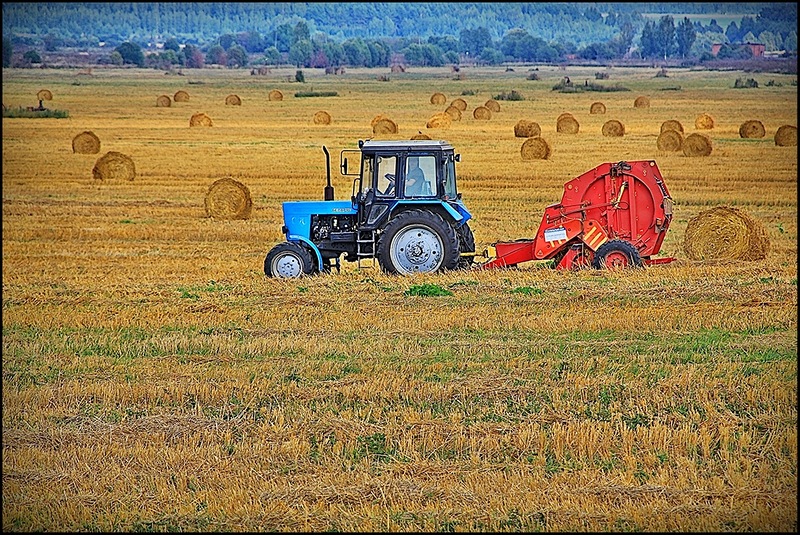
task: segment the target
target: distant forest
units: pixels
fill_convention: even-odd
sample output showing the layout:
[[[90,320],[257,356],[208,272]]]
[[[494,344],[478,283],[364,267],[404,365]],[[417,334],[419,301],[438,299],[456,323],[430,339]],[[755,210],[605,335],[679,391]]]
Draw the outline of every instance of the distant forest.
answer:
[[[569,57],[596,60],[630,57],[647,58],[707,58],[713,43],[763,42],[767,51],[797,52],[797,3],[423,3],[302,2],[280,3],[170,3],[150,2],[74,3],[2,3],[3,66],[18,66],[42,62],[46,55],[66,49],[105,49],[108,53],[105,62],[157,67],[176,65],[192,68],[216,63],[235,68],[261,64],[291,64],[301,67],[372,66],[385,65],[400,54],[408,64],[433,66],[467,60],[487,64],[510,62],[554,62]],[[723,27],[713,18],[688,16],[705,15],[748,15]],[[746,56],[750,50],[732,46],[722,50],[723,55]],[[642,14],[660,14],[660,19],[646,18]]]

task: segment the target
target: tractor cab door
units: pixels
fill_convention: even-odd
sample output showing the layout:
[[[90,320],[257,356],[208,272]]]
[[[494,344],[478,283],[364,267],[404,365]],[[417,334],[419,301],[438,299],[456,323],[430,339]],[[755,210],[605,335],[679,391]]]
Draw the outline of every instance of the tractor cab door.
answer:
[[[398,157],[394,154],[364,154],[362,158],[362,165],[360,183],[362,189],[356,197],[359,201],[358,211],[359,217],[359,226],[365,230],[377,228],[388,216],[390,206],[396,198],[396,186],[398,171]]]

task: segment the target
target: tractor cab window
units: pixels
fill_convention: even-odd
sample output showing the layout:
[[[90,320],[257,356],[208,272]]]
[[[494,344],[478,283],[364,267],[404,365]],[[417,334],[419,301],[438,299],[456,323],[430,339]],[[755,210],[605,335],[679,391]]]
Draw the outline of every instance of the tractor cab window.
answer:
[[[412,197],[431,196],[436,193],[436,158],[432,155],[425,155],[423,156],[409,156],[406,160],[406,167],[404,193],[406,197]]]
[[[397,157],[393,156],[377,156],[377,167],[376,194],[380,196],[395,196],[395,181]]]
[[[362,159],[361,178],[361,187],[365,189],[370,189],[372,184],[373,162],[373,155],[365,155]]]
[[[445,200],[453,200],[457,198],[457,193],[455,167],[455,160],[451,157],[446,160],[444,168],[445,173],[444,182],[444,190]]]

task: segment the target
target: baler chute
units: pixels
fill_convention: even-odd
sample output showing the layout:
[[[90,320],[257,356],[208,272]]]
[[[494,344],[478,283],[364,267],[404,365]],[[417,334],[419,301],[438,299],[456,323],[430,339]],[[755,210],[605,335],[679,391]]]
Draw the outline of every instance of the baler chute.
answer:
[[[554,260],[556,269],[575,269],[591,266],[597,268],[651,265],[672,262],[674,258],[652,258],[659,252],[672,218],[673,203],[656,163],[649,160],[627,162],[605,163],[565,183],[562,201],[547,207],[534,239],[522,239],[511,242],[498,242],[493,244],[497,256],[478,266],[479,269],[511,267],[523,262],[541,260]]]

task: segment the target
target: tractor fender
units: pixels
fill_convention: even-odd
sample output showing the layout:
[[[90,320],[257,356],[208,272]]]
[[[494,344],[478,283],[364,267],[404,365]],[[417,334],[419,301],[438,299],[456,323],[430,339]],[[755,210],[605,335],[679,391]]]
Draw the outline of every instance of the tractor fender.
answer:
[[[287,237],[287,241],[291,242],[294,241],[298,241],[303,243],[309,246],[309,247],[314,253],[316,257],[319,267],[324,266],[321,253],[316,245],[311,241],[309,239],[302,236],[293,234],[289,234]]]
[[[392,217],[394,217],[398,212],[413,208],[426,208],[435,207],[437,210],[441,208],[452,220],[455,224],[466,220],[464,215],[459,211],[452,207],[449,203],[443,202],[432,202],[424,200],[420,201],[413,200],[411,201],[398,201],[396,205],[392,209]]]

